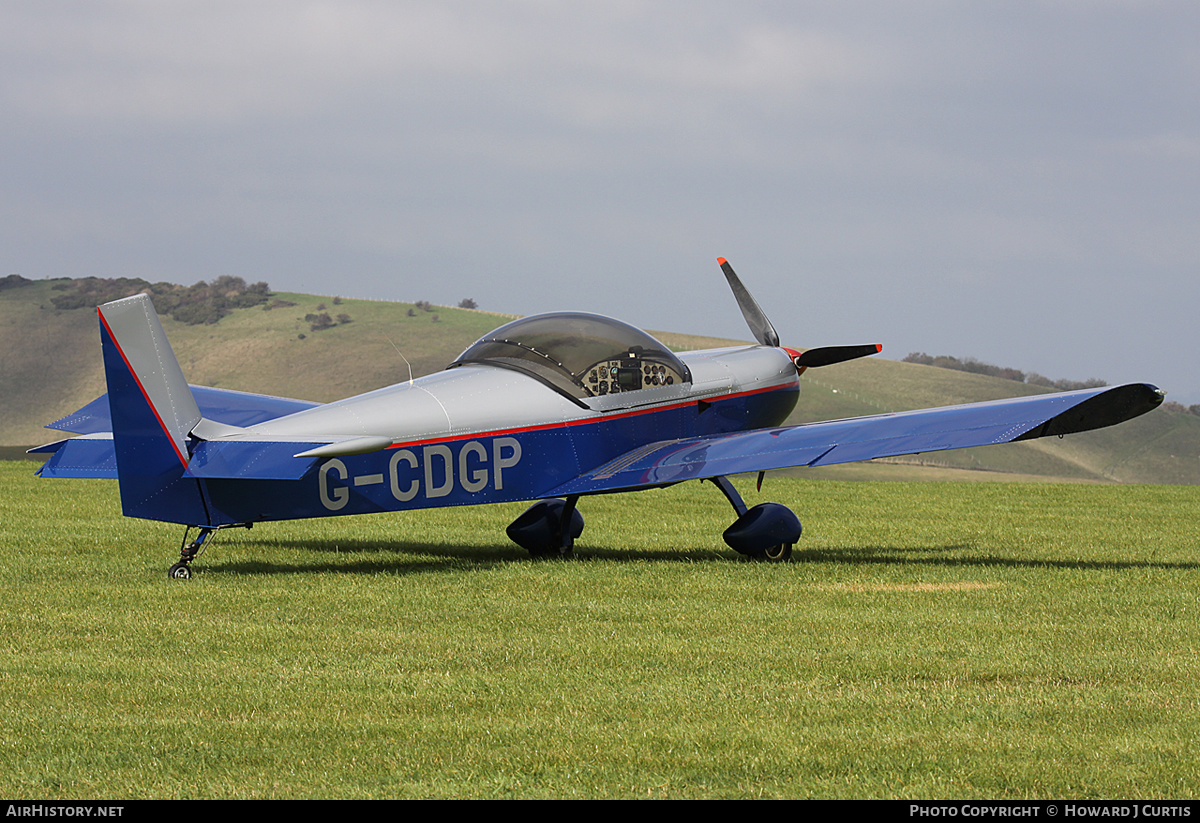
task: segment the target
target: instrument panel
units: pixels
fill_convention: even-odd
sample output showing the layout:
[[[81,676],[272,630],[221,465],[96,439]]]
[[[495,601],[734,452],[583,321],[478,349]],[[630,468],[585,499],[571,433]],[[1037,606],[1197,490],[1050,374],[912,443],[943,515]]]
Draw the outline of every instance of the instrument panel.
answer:
[[[681,381],[681,376],[666,365],[641,358],[636,352],[627,352],[619,358],[601,361],[595,364],[587,370],[581,381],[590,396],[600,396],[674,384]]]

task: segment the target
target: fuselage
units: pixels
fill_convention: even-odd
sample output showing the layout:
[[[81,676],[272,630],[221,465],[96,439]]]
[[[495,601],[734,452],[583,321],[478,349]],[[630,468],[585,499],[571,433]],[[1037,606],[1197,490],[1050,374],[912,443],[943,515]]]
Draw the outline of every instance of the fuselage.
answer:
[[[468,363],[434,374],[248,427],[239,437],[249,440],[303,442],[314,437],[386,437],[392,445],[373,453],[324,458],[300,481],[207,481],[212,520],[224,523],[537,499],[574,477],[651,443],[773,426],[782,423],[797,402],[799,382],[789,354],[779,347],[741,346],[679,354],[691,380],[574,399],[526,373],[485,363]]]

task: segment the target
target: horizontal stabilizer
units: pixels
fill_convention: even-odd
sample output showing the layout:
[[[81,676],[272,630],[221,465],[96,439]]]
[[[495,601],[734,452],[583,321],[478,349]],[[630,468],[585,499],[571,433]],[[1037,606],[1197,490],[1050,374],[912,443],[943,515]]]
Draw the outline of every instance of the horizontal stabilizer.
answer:
[[[185,473],[187,477],[215,479],[296,480],[303,477],[319,458],[315,457],[296,457],[297,453],[324,445],[318,442],[249,441],[240,439],[206,441],[199,443],[194,450]]]
[[[216,440],[200,442],[193,450],[185,476],[210,479],[250,479],[293,480],[302,478],[320,457],[346,456],[380,450],[391,444],[390,438],[354,438],[332,443],[277,441]],[[95,478],[118,479],[112,433],[102,432],[58,441],[28,450],[30,454],[51,454],[37,474],[46,478]]]
[[[37,473],[42,478],[88,478],[117,479],[116,457],[111,433],[98,433],[55,442],[29,450],[31,454],[52,454],[43,465]]]
[[[1055,434],[1066,434],[1114,425],[1154,409],[1162,402],[1163,392],[1145,383],[1025,397],[794,426],[665,441],[642,447],[543,494],[548,498],[668,485],[685,480],[802,466],[820,466],[908,454],[1010,442]]]
[[[245,433],[201,441],[193,450],[185,476],[210,479],[256,479],[289,480],[300,479],[322,458],[365,454],[385,449],[393,443],[390,437],[375,437],[317,436],[303,442],[289,439],[253,437]]]
[[[112,423],[107,392],[79,409],[55,421],[45,425],[45,428],[80,434],[88,434],[112,431]]]
[[[321,405],[313,402],[210,387],[190,385],[191,392],[204,418],[228,425],[246,427]],[[47,425],[48,428],[82,434],[112,431],[112,422],[109,408],[108,395],[104,394],[72,413]]]

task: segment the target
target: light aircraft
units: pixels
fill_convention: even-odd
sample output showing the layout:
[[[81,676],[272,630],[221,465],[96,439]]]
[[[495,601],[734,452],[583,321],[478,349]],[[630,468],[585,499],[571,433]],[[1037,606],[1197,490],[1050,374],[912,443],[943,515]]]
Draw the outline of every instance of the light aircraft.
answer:
[[[476,340],[443,371],[328,404],[188,385],[147,294],[139,294],[97,307],[108,394],[49,426],[81,435],[30,450],[49,454],[40,476],[117,478],[124,515],[185,525],[179,560],[167,572],[171,578],[189,578],[193,560],[219,530],[267,521],[513,501],[537,501],[507,528],[508,537],[535,556],[569,555],[584,526],[577,502],[588,495],[659,488],[690,480],[709,480],[726,496],[737,517],[722,537],[732,549],[752,559],[786,561],[803,528],[793,511],[775,502],[748,507],[727,477],[782,468],[832,464],[1068,434],[1120,423],[1158,407],[1165,393],[1150,384],[1133,384],[782,427],[797,401],[802,372],[880,352],[879,345],[822,347],[801,351],[782,347],[774,327],[725,259],[717,259],[757,344],[675,354],[646,332],[609,317],[584,313],[550,313],[515,320]]]

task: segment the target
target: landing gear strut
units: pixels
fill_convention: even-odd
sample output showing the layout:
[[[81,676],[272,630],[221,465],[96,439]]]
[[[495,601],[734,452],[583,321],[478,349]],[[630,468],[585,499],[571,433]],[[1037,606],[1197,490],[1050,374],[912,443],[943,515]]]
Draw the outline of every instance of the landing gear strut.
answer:
[[[253,523],[247,523],[228,526],[199,526],[197,536],[189,542],[189,536],[193,527],[186,527],[181,545],[179,561],[171,566],[168,571],[168,578],[173,579],[190,579],[192,575],[190,563],[203,553],[219,529],[233,527],[252,528]]]
[[[782,562],[790,559],[794,543],[798,541],[802,531],[802,525],[794,513],[785,506],[777,503],[761,503],[752,508],[748,508],[739,494],[727,477],[719,476],[710,479],[723,493],[738,515],[737,520],[722,534],[726,544],[738,552],[752,559],[774,562]]]
[[[190,564],[202,552],[218,529],[210,527],[199,527],[199,532],[195,539],[189,542],[188,539],[192,526],[185,529],[184,537],[181,545],[179,561],[170,567],[168,571],[168,577],[172,579],[190,579],[192,575]]]

